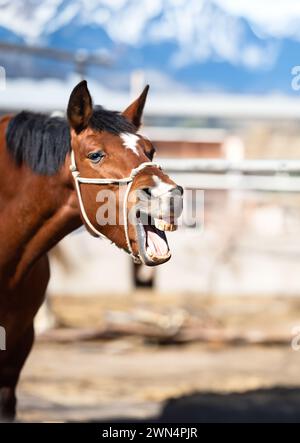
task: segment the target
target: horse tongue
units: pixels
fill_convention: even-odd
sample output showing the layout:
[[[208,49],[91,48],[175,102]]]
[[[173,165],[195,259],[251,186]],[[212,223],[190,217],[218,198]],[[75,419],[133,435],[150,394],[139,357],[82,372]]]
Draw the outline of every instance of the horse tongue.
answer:
[[[160,256],[165,256],[168,252],[168,247],[166,242],[164,238],[164,234],[156,230],[148,229],[147,232],[147,242],[148,246],[153,254]]]

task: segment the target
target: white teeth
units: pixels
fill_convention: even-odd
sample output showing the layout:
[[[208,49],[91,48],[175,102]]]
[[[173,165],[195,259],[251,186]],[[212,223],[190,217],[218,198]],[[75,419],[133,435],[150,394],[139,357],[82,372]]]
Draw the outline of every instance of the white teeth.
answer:
[[[177,226],[173,224],[168,223],[162,219],[159,219],[155,218],[154,221],[155,227],[160,230],[163,231],[175,231],[177,228]]]
[[[147,255],[151,258],[153,255],[153,253],[150,247],[147,247],[147,251],[146,249]]]
[[[155,218],[154,220],[155,226],[156,228],[160,230],[164,230],[164,224],[163,220]]]

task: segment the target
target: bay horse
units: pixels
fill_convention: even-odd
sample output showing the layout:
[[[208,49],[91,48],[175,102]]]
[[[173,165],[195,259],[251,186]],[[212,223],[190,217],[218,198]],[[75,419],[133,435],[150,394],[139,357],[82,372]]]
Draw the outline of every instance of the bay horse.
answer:
[[[151,142],[138,133],[148,90],[148,85],[139,97],[121,113],[107,110],[100,106],[93,105],[86,81],[82,81],[72,90],[67,109],[67,119],[24,111],[15,115],[4,116],[0,121],[0,234],[1,238],[0,259],[0,327],[6,330],[6,350],[0,351],[0,421],[14,420],[16,412],[16,388],[21,370],[32,347],[34,339],[33,320],[43,301],[50,274],[47,252],[65,236],[83,224],[93,236],[104,236],[117,246],[130,254],[134,260],[152,266],[166,262],[171,255],[164,231],[175,229],[178,216],[181,211],[183,190],[172,181],[161,168],[152,161],[155,150]],[[108,189],[113,193],[118,211],[115,223],[102,223],[98,210],[106,203],[97,197],[100,188]],[[149,201],[154,203],[150,212],[144,208]],[[134,207],[135,211],[135,218],[128,217]],[[95,278],[101,278],[101,269]],[[119,191],[125,187],[125,194]],[[121,223],[121,213],[124,218]]]

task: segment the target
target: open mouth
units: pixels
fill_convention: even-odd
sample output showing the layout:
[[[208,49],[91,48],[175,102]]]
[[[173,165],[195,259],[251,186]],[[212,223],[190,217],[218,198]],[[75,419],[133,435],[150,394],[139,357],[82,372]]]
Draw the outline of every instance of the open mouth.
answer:
[[[147,214],[139,210],[136,215],[136,231],[140,256],[144,264],[151,266],[155,266],[166,262],[170,259],[171,255],[165,232],[166,231],[175,231],[177,226],[161,218],[152,218]]]

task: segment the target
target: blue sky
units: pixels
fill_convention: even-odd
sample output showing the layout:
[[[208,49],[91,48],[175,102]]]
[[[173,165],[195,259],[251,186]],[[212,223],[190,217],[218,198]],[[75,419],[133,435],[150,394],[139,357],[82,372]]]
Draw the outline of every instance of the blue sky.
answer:
[[[290,92],[290,72],[293,66],[300,63],[300,0],[294,0],[42,0],[0,0],[0,36],[2,27],[28,44],[49,45],[61,45],[65,49],[79,48],[83,41],[82,36],[87,35],[83,42],[88,52],[100,46],[113,54],[121,49],[120,63],[117,67],[123,77],[118,77],[115,82],[121,84],[129,81],[125,77],[131,69],[142,68],[166,83],[175,81],[191,88],[218,90],[256,91],[259,93],[264,90]]]

